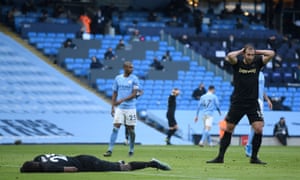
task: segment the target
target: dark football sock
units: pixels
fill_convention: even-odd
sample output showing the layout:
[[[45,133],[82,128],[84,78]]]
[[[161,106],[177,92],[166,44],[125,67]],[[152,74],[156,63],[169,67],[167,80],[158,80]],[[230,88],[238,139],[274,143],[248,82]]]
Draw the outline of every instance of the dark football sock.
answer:
[[[262,134],[259,134],[255,133],[252,141],[252,154],[251,158],[253,159],[257,159],[257,155],[262,142]]]
[[[169,131],[168,129],[167,138],[170,139],[171,137],[172,136],[173,136],[176,131],[176,129],[170,129]]]
[[[219,153],[218,157],[223,159],[224,157],[224,155],[227,149],[231,142],[231,139],[232,133],[225,131],[224,135],[221,140],[220,144]]]
[[[135,161],[127,163],[130,165],[131,169],[129,170],[134,170],[143,169],[148,167],[152,167],[150,162],[136,162]]]

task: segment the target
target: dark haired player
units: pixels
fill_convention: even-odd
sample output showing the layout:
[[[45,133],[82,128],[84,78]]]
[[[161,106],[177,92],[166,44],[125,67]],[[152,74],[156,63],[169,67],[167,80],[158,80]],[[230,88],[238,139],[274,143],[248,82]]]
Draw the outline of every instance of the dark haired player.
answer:
[[[216,158],[206,162],[209,163],[224,163],[224,156],[227,148],[230,144],[232,134],[236,126],[245,114],[248,118],[249,122],[253,128],[255,132],[252,142],[252,154],[250,159],[250,163],[257,164],[267,164],[259,160],[257,156],[262,140],[262,135],[264,123],[258,100],[258,80],[260,69],[266,64],[273,58],[275,54],[273,50],[256,50],[252,45],[248,44],[240,50],[233,51],[228,53],[226,60],[232,65],[233,73],[233,84],[234,88],[233,92],[231,96],[231,101],[230,108],[226,117],[227,126],[223,137],[220,142],[219,154]],[[237,59],[241,55],[244,57],[241,59]]]
[[[19,170],[23,173],[34,172],[94,172],[117,171],[130,171],[142,169],[147,168],[155,168],[163,170],[171,170],[170,166],[161,162],[157,159],[153,159],[148,162],[134,161],[127,163],[123,161],[115,162],[111,162],[99,159],[97,157],[89,155],[68,156],[57,154],[42,154],[44,155],[39,155],[34,158],[33,161],[26,161]]]

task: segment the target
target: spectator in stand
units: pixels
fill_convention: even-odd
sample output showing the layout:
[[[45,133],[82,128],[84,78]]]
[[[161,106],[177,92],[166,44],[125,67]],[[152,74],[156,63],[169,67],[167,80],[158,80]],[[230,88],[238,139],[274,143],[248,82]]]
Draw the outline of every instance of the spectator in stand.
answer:
[[[298,47],[297,49],[296,47],[295,54],[295,59],[299,60],[300,58],[300,47]]]
[[[116,47],[116,50],[121,50],[125,49],[125,44],[123,39],[120,39]]]
[[[100,62],[99,58],[98,60],[96,56],[92,56],[91,61],[92,59],[91,68],[93,69],[102,68],[105,66],[101,63],[103,62]]]
[[[133,32],[132,36],[131,37],[131,41],[135,42],[144,41],[144,37],[142,36],[141,35],[138,29],[134,29]]]
[[[232,51],[236,44],[235,37],[233,34],[230,34],[227,40],[223,42],[223,48],[225,48],[227,52],[228,52]]]
[[[92,59],[91,68],[92,69],[102,69],[100,70],[112,69],[112,67],[105,65],[95,56],[92,56],[91,61]]]
[[[163,72],[164,68],[164,67],[161,63],[157,58],[156,56],[153,60],[153,61],[150,65],[152,69],[157,70],[162,70]]]
[[[58,3],[59,4],[56,4],[54,8],[54,12],[53,16],[56,18],[66,18],[67,16],[67,12],[65,10],[64,6]]]
[[[243,15],[244,12],[243,11],[241,7],[241,4],[240,3],[236,3],[235,7],[232,12],[234,14],[239,15]]]
[[[273,64],[272,66],[273,70],[281,70],[282,66],[282,57],[278,54],[276,52],[276,54],[273,61],[272,60]]]
[[[115,53],[114,55],[113,50],[110,46],[104,54],[104,59],[107,60],[115,60],[116,58]]]
[[[269,98],[271,101],[273,105],[273,110],[276,111],[291,111],[291,108],[290,107],[283,104],[284,101],[286,97],[284,96],[271,96],[273,97],[269,97]]]
[[[80,15],[79,19],[82,24],[84,27],[84,33],[86,33],[90,34],[91,32],[90,23],[91,25],[91,20],[90,18],[84,10],[83,14]]]
[[[179,21],[176,15],[174,15],[170,21],[166,22],[166,25],[170,27],[181,27],[182,25]]]
[[[264,21],[261,13],[257,12],[257,13],[254,14],[256,15],[252,15],[249,21],[250,21],[250,24],[259,24],[263,25]]]
[[[15,28],[15,17],[18,16],[22,15],[22,13],[18,8],[14,6],[14,7],[11,8],[7,15],[7,18],[8,24],[11,28]]]
[[[237,18],[236,21],[236,25],[235,23],[236,29],[243,29],[244,27],[244,26],[243,22],[241,18]]]
[[[37,10],[37,8],[34,1],[32,0],[26,0],[22,5],[22,12],[23,14],[27,14],[27,12],[36,12]]]
[[[107,21],[107,19],[103,14],[100,8],[98,8],[94,15],[92,19],[91,25],[92,29],[92,33],[95,34],[105,34],[105,28]]]
[[[76,48],[77,50],[77,45],[74,43],[73,43],[72,39],[68,38],[68,40],[67,38],[63,45],[65,49],[66,48],[70,48],[75,50]]]
[[[148,15],[147,20],[150,22],[156,22],[157,20],[157,15],[154,11],[150,11]]]
[[[202,32],[202,26],[203,18],[203,14],[201,10],[195,10],[193,14],[194,26],[195,26],[196,32],[197,35]]]
[[[48,12],[45,8],[44,10],[43,8],[42,13],[38,20],[39,22],[43,22],[46,23],[51,22],[51,18],[50,20]]]
[[[187,48],[191,48],[191,43],[187,34],[183,34],[181,38],[178,40]]]
[[[279,141],[282,145],[287,146],[287,137],[289,137],[288,128],[285,122],[285,118],[284,117],[280,117],[280,118],[279,122],[274,125],[273,134]]]
[[[200,83],[198,87],[195,89],[194,90],[192,94],[193,99],[198,100],[200,100],[200,98],[204,93],[205,95],[206,91],[205,87],[203,83]]]
[[[268,37],[267,42],[267,46],[268,48],[276,51],[278,48],[280,44],[276,36],[275,35],[271,35],[273,36]]]
[[[166,61],[172,61],[172,55],[171,57],[170,52],[168,49],[164,55],[163,55],[161,60],[165,62]]]
[[[294,71],[294,79],[296,83],[300,83],[300,64],[298,64]]]

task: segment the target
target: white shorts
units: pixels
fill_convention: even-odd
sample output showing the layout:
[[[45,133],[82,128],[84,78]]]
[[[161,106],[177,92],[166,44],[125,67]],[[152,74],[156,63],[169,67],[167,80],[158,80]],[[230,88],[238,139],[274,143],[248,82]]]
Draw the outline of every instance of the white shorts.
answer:
[[[212,127],[213,118],[214,117],[209,115],[205,115],[204,114],[203,119],[204,126]]]
[[[136,109],[124,109],[116,108],[115,111],[114,119],[113,123],[116,124],[122,124],[131,126],[135,126],[137,121],[137,116]]]

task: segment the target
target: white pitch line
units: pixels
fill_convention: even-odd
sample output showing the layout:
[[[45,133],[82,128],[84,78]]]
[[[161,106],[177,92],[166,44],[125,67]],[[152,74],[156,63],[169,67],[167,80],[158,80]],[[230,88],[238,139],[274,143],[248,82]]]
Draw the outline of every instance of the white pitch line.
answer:
[[[129,174],[134,174],[137,175],[135,174],[143,175],[152,176],[171,177],[182,178],[187,179],[203,179],[203,177],[199,176],[186,176],[171,174],[162,174],[146,173],[142,172],[130,171],[125,171],[127,172],[122,172],[120,173]],[[228,178],[218,178],[210,177],[206,180],[234,180],[236,179]]]

